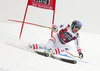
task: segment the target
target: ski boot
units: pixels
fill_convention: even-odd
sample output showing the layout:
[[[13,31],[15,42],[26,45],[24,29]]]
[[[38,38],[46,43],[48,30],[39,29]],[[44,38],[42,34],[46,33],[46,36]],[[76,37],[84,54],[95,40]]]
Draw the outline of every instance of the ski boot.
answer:
[[[49,51],[44,51],[46,57],[50,57],[54,55],[56,53],[52,52],[54,51],[50,49]]]
[[[32,47],[30,44],[24,48],[28,49],[32,50]]]

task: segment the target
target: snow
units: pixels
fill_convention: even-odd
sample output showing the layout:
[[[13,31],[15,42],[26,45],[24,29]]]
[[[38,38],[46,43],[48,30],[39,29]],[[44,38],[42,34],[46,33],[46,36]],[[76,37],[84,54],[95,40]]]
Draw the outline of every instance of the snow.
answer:
[[[99,71],[100,63],[100,52],[99,48],[100,46],[99,44],[100,40],[99,23],[98,24],[100,17],[100,11],[99,6],[100,8],[99,0],[92,0],[90,3],[90,0],[82,0],[84,1],[76,0],[56,0],[55,22],[56,23],[70,23],[74,20],[77,19],[83,23],[83,26],[81,31],[78,32],[80,32],[81,44],[82,51],[84,55],[84,59],[81,60],[84,61],[89,62],[87,63],[86,63],[78,61],[78,63],[73,65],[73,64],[66,63],[53,59],[44,57],[27,51],[19,49],[15,47],[7,45],[7,43],[13,40],[17,40],[16,44],[20,43],[19,42],[19,37],[21,26],[21,24],[19,23],[4,21],[7,19],[11,19],[22,20],[24,15],[27,3],[28,0],[1,0],[0,3],[0,71],[48,71],[55,71],[53,70],[62,71],[66,71],[64,70],[71,71],[86,71],[86,70],[90,71],[92,70]],[[24,27],[21,39],[20,41],[24,43],[24,45],[26,45],[34,43],[46,43],[50,37],[51,30],[47,29],[48,28],[43,28],[31,25],[25,24]],[[30,6],[27,13],[26,22],[31,22],[37,24],[37,23],[43,25],[47,26],[51,26],[52,20],[52,16],[53,12],[50,11],[52,10],[46,10]],[[72,53],[74,55],[78,55],[75,47],[74,42],[73,42],[68,43],[73,47],[71,51],[69,52]]]
[[[59,61],[51,58],[47,58],[27,51],[16,48],[12,46],[5,44],[11,40],[19,40],[19,36],[21,25],[22,24],[14,23],[6,23],[0,22],[0,71],[48,71],[55,71],[53,70],[62,71],[66,71],[64,70],[71,71],[79,71],[92,70],[99,71],[100,63],[99,46],[100,39],[100,35],[89,33],[80,32],[81,40],[81,45],[82,51],[84,55],[84,59],[81,60],[86,61],[89,63],[86,63],[78,61],[78,63],[76,64],[71,64]],[[50,37],[50,32],[51,30],[35,26],[25,24],[21,39],[20,41],[26,42],[25,43],[25,45],[27,45],[31,43],[46,43]],[[74,42],[70,42],[72,43],[68,43],[73,47],[71,51],[70,52],[74,55],[78,55],[75,47]]]

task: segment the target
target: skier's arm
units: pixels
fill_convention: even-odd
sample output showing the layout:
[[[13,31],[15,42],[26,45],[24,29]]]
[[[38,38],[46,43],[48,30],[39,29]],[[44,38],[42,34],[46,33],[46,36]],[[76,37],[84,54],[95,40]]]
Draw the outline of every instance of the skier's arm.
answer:
[[[79,53],[79,56],[82,60],[83,56],[82,51],[80,47],[80,37],[78,36],[75,41],[76,48],[78,53]]]
[[[75,45],[78,53],[82,51],[80,47],[80,37],[79,36],[73,41],[75,41]]]
[[[69,25],[67,24],[56,24],[52,25],[52,27],[56,27],[58,29],[64,29]]]
[[[58,29],[64,29],[69,25],[67,24],[54,24],[53,26],[52,24],[52,29],[56,34],[58,31]]]

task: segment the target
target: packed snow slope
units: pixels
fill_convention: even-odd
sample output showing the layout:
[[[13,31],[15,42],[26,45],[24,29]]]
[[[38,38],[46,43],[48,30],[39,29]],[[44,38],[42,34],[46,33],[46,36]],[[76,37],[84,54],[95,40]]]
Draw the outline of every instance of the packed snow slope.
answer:
[[[2,23],[1,21],[0,26],[0,71],[55,71],[53,70],[60,71],[91,71],[91,70],[100,71],[100,39],[100,35],[88,33],[83,32],[79,31],[81,40],[81,45],[82,51],[84,55],[83,61],[87,61],[89,63],[86,63],[78,61],[77,64],[71,64],[59,61],[51,58],[47,58],[24,50],[19,49],[15,47],[5,44],[11,40],[19,40],[20,28],[21,30],[21,24],[15,23]],[[46,43],[50,37],[50,34],[51,30],[46,28],[43,28],[35,26],[25,24],[24,27],[21,39],[20,40],[20,41],[25,42],[25,46],[26,45],[34,43]],[[68,52],[70,52],[74,55],[78,55],[75,47],[74,42],[70,42],[69,44],[73,47],[71,51]],[[83,27],[82,29],[84,29]]]

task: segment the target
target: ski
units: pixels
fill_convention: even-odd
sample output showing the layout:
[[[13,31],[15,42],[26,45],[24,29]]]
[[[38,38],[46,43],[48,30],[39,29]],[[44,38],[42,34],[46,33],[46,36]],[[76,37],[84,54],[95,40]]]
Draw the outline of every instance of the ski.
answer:
[[[75,60],[73,60],[62,58],[55,56],[50,56],[46,53],[38,51],[34,51],[26,48],[23,46],[21,42],[17,41],[16,42],[12,40],[6,43],[6,44],[11,46],[19,48],[23,50],[24,50],[34,53],[47,57],[48,57],[61,61],[68,63],[75,64],[78,62]]]
[[[48,54],[43,52],[35,51],[35,53],[36,53],[43,56],[48,57],[50,57],[57,60],[69,63],[74,64],[78,63],[77,62],[76,60],[72,60],[59,57],[53,56],[48,56]]]

